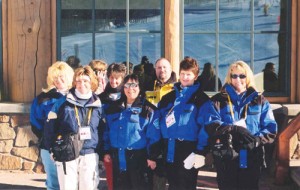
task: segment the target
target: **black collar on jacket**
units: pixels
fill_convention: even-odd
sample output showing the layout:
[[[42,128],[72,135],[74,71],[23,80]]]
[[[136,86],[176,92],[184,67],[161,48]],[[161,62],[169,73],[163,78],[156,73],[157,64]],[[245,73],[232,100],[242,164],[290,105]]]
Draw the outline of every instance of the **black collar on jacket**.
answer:
[[[63,94],[62,94],[59,92],[58,92],[56,88],[52,88],[51,90],[47,92],[43,92],[37,96],[38,103],[41,104],[41,103],[51,99],[53,98],[57,99],[63,96]]]

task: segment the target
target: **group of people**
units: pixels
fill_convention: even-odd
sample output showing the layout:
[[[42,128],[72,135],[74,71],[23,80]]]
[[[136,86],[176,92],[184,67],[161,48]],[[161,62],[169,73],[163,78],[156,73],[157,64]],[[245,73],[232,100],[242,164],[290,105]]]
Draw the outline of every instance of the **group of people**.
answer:
[[[162,57],[155,62],[155,79],[148,90],[155,92],[151,94],[143,91],[139,76],[132,74],[126,75],[126,67],[121,63],[115,63],[108,65],[100,60],[94,60],[88,65],[77,68],[74,72],[68,64],[63,62],[56,62],[48,69],[47,82],[48,87],[33,100],[30,116],[33,131],[41,140],[41,156],[47,176],[46,184],[48,189],[97,189],[99,181],[99,159],[111,165],[106,165],[106,169],[112,169],[112,174],[108,174],[107,178],[112,185],[108,189],[166,189],[166,183],[169,190],[196,189],[198,169],[204,165],[205,155],[212,151],[217,172],[217,181],[220,189],[258,189],[258,183],[261,170],[264,164],[264,144],[273,142],[277,132],[277,126],[269,102],[255,90],[254,77],[250,68],[244,61],[238,61],[231,64],[228,71],[224,85],[220,88],[220,92],[212,97],[207,96],[203,90],[204,81],[199,82],[197,78],[200,71],[198,62],[190,57],[186,57],[180,63],[178,83],[169,61]],[[52,148],[57,139],[72,134],[80,143],[79,155],[74,159],[66,161],[53,160]],[[154,103],[150,101],[153,94],[159,94],[159,101]],[[221,148],[220,143],[224,138],[228,146]]]

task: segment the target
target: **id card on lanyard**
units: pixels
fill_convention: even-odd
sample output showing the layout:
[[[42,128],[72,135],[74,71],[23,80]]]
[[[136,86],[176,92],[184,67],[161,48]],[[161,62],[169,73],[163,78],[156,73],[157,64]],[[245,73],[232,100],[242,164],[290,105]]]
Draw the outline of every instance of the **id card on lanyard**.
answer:
[[[77,106],[75,104],[75,110],[76,118],[79,128],[79,139],[82,140],[87,140],[91,139],[91,129],[89,125],[91,117],[92,109],[91,107],[88,112],[86,126],[81,126],[81,124],[78,112]]]
[[[174,109],[173,111],[174,107],[174,105],[170,110],[166,116],[166,124],[167,128],[168,128],[175,124],[176,122],[175,116],[174,113]]]

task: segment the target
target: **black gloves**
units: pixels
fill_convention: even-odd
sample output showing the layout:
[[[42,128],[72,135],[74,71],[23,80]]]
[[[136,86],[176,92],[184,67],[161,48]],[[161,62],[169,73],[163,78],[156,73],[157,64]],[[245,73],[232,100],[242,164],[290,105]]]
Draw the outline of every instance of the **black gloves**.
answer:
[[[233,138],[234,143],[238,148],[239,149],[246,149],[251,150],[257,147],[261,144],[261,138],[257,136],[252,135],[249,130],[243,127],[239,126],[233,126]]]
[[[229,126],[225,126],[219,127],[219,128],[216,133],[217,134],[226,134],[230,133],[232,135],[233,139],[233,147],[238,150],[242,149],[246,149],[251,150],[257,147],[261,144],[261,138],[256,136],[252,135],[250,131],[244,127],[239,126],[235,125],[227,125]]]

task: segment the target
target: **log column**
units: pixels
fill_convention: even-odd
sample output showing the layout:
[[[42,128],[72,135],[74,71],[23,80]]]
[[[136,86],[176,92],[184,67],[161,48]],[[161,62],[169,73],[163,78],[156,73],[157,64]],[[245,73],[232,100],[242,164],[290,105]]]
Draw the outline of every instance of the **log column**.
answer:
[[[165,52],[165,58],[167,58],[171,63],[172,68],[175,73],[177,74],[177,79],[178,77],[179,70],[180,54],[180,1],[178,0],[165,0]]]
[[[46,86],[47,69],[52,63],[51,35],[52,31],[51,24],[51,0],[7,0],[2,2],[5,9],[3,17],[3,24],[7,23],[7,27],[4,28],[3,37],[3,48],[3,72],[5,81],[6,99],[13,102],[30,102],[36,94],[40,93],[42,87]]]

